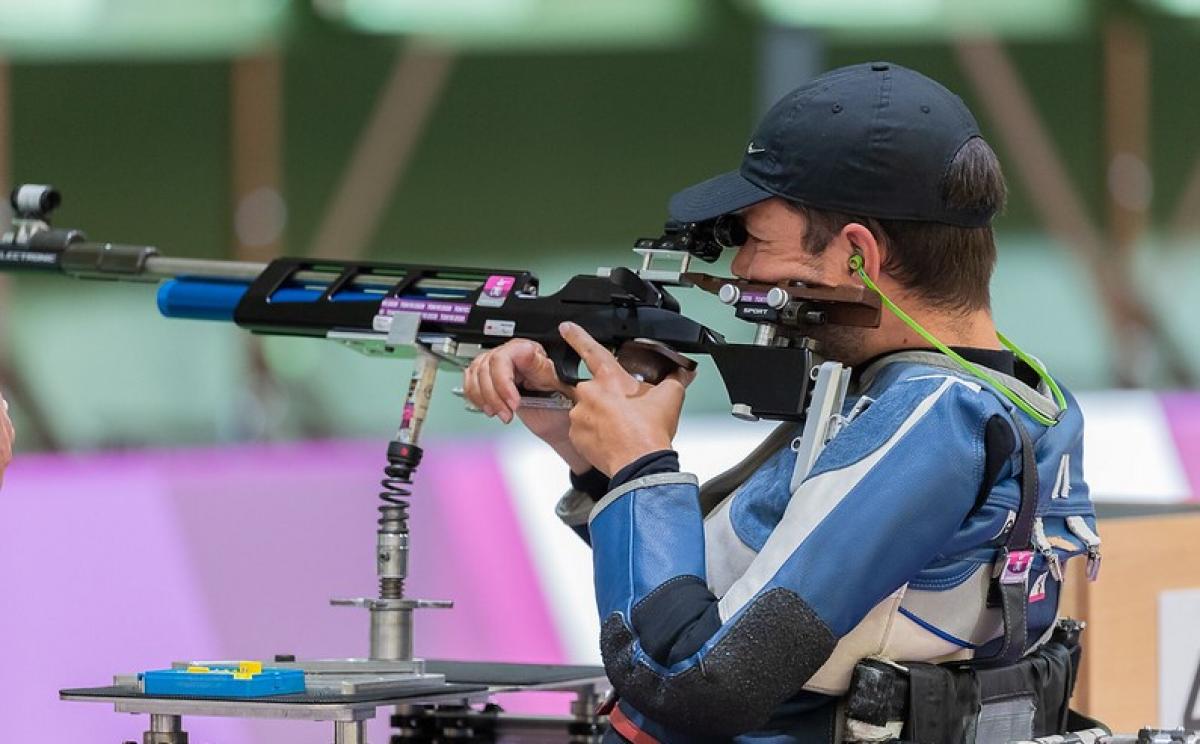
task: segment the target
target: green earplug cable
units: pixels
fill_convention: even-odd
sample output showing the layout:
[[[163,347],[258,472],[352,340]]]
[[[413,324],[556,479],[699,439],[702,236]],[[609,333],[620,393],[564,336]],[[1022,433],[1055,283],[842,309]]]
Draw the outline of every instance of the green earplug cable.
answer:
[[[967,360],[944,344],[903,311],[880,290],[863,269],[863,257],[857,253],[851,256],[849,263],[851,269],[857,273],[867,287],[877,293],[886,307],[912,329],[938,350],[953,360],[969,373],[987,382],[1022,410],[1043,425],[1052,426],[1058,424],[1058,419],[1047,416],[1037,411],[1007,386],[990,374]],[[1068,409],[1065,397],[1058,385],[1046,371],[1042,365],[1018,347],[1001,333],[997,332],[998,339],[1022,361],[1032,368],[1047,385],[1052,392],[1060,411],[1064,412]]]

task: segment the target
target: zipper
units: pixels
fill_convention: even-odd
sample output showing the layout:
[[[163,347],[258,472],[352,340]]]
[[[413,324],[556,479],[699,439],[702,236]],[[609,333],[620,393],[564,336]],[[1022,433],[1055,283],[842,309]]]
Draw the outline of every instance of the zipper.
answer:
[[[1042,518],[1037,518],[1034,522],[1032,534],[1032,541],[1034,546],[1042,555],[1047,564],[1050,574],[1055,580],[1061,583],[1063,579],[1062,567],[1056,552],[1046,536]]]
[[[1087,524],[1083,516],[1067,516],[1066,523],[1069,531],[1086,544],[1088,557],[1087,561],[1086,572],[1089,581],[1095,581],[1098,577],[1101,565],[1101,539]]]

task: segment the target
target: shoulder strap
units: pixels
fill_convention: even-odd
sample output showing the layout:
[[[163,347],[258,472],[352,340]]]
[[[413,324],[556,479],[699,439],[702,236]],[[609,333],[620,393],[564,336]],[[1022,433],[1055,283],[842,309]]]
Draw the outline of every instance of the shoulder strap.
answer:
[[[886,355],[864,369],[859,378],[859,386],[868,386],[889,365],[900,363],[908,363],[944,369],[960,375],[966,375],[963,368],[955,361],[939,352],[923,350],[897,352]],[[1012,376],[991,368],[986,368],[988,374],[1000,381],[1029,406],[1040,414],[1049,418],[1055,418],[1061,414],[1061,409],[1044,382],[1036,389]],[[967,375],[971,379],[976,382],[982,382],[976,377]],[[989,385],[989,389],[996,390]]]
[[[1027,638],[1028,581],[1034,555],[1032,536],[1040,499],[1040,493],[1036,458],[1032,439],[1016,413],[1012,411],[1012,419],[1020,439],[1022,465],[1021,476],[1021,496],[1016,518],[996,562],[993,589],[999,599],[1003,624],[1003,643],[996,656],[976,661],[982,666],[1011,664],[1020,658],[1025,650]]]

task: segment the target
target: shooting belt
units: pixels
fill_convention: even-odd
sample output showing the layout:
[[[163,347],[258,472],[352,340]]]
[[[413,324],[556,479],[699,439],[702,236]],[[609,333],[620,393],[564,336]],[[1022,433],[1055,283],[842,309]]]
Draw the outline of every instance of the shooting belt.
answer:
[[[1012,665],[981,668],[965,664],[907,663],[901,666],[878,659],[866,659],[857,666],[845,703],[847,725],[845,741],[866,742],[902,741],[923,744],[1003,744],[1057,734],[1104,727],[1096,721],[1069,709],[1081,653],[1078,622],[1063,620],[1047,642]]]

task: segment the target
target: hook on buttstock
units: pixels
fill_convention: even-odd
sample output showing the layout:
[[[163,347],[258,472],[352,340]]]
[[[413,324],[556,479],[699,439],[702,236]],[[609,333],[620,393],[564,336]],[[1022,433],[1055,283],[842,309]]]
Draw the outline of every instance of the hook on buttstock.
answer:
[[[698,367],[696,361],[678,352],[660,341],[644,338],[637,338],[621,344],[615,355],[617,360],[627,372],[641,381],[656,385],[677,369],[693,371]],[[582,380],[578,375],[581,359],[570,346],[563,344],[547,348],[547,352],[553,363],[559,380],[569,386],[576,386]]]
[[[676,370],[683,369],[689,372],[694,371],[697,366],[696,361],[676,351],[664,343],[651,339],[639,338],[623,343],[615,356],[623,368],[635,377],[655,386]]]

